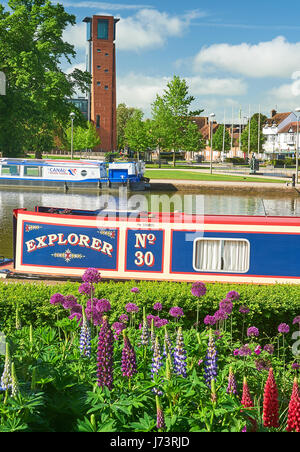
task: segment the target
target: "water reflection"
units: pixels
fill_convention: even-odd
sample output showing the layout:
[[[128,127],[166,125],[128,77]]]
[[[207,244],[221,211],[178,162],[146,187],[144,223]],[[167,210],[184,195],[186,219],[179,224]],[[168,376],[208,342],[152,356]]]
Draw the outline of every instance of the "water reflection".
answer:
[[[166,193],[150,192],[143,194],[136,194],[114,191],[106,193],[100,196],[94,193],[88,193],[40,192],[0,190],[0,255],[12,258],[12,210],[18,208],[32,209],[37,205],[64,208],[95,210],[102,208],[107,204],[111,208],[130,209],[135,208],[139,205],[141,210],[155,210],[160,205],[159,209],[163,210],[168,207],[168,199],[178,200],[174,204],[173,209],[195,214],[195,203],[191,201],[191,192]],[[209,194],[202,195],[196,194],[200,199],[205,214],[259,215],[280,216],[300,216],[300,204],[299,197],[272,197],[248,196]],[[164,196],[164,202],[159,203]]]

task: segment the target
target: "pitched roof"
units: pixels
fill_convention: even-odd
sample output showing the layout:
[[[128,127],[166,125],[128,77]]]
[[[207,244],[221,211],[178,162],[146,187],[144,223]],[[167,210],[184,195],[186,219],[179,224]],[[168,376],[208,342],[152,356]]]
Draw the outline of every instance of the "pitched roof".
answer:
[[[266,125],[272,126],[274,124],[278,125],[284,120],[291,114],[291,112],[288,112],[284,113],[276,113],[272,118],[268,118],[266,121]]]
[[[297,122],[292,122],[288,124],[279,131],[279,133],[288,133],[291,129],[291,133],[296,133],[297,131]],[[299,131],[300,129],[300,121],[299,123]]]

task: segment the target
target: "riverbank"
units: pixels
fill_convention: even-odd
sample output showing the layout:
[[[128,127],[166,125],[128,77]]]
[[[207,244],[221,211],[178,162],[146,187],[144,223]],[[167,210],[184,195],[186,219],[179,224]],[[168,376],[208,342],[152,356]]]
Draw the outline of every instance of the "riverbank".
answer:
[[[220,194],[246,194],[257,195],[277,196],[287,197],[285,196],[299,197],[300,193],[300,185],[293,187],[291,183],[283,182],[279,183],[273,182],[255,182],[249,181],[245,182],[229,181],[218,181],[188,180],[154,179],[150,181],[151,191],[161,191],[165,192],[180,191],[178,192],[185,191],[207,194],[217,193]]]

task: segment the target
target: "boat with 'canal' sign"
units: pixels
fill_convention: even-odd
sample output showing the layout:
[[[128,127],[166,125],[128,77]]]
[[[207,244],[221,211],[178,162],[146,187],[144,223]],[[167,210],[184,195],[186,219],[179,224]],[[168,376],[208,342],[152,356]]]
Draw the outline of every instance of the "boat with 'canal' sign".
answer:
[[[196,280],[222,282],[261,283],[300,283],[300,217],[192,215],[177,213],[129,212],[69,210],[46,207],[36,207],[34,211],[20,209],[14,210],[14,261],[12,266],[2,265],[4,276],[40,275],[44,280],[48,277],[73,277],[80,278],[86,268],[93,267],[99,270],[103,278],[118,279],[192,281]]]
[[[125,185],[132,190],[144,190],[149,187],[149,179],[144,177],[145,167],[144,162],[118,162],[107,163],[99,161],[89,160],[48,160],[20,159],[0,158],[0,187],[42,188],[61,189],[86,189],[97,190],[105,188],[113,188],[121,185]]]

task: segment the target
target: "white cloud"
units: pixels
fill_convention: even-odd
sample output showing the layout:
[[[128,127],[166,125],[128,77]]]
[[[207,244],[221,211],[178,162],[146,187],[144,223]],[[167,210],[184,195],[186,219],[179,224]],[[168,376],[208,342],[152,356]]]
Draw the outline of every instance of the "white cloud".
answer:
[[[166,43],[169,37],[180,37],[188,28],[192,20],[198,17],[201,17],[206,14],[197,10],[188,11],[184,14],[180,16],[172,16],[165,12],[161,12],[155,9],[143,8],[132,15],[127,17],[122,17],[117,26],[116,41],[117,50],[123,50],[136,52],[147,49],[160,48]],[[69,26],[64,33],[64,39],[68,42],[74,45],[76,49],[84,49],[86,46],[86,23],[79,23],[73,26]],[[100,13],[103,15],[107,13]]]
[[[247,91],[247,84],[243,80],[234,78],[205,78],[197,76],[186,79],[191,89],[191,92],[195,95],[202,96],[200,95],[233,96],[244,95]]]
[[[242,43],[237,45],[224,44],[215,44],[201,49],[194,59],[194,67],[195,71],[223,70],[227,72],[236,73],[255,78],[268,77],[291,77],[292,73],[300,69],[300,42],[294,43],[289,43],[284,37],[280,36],[270,41],[262,42],[255,44]]]
[[[63,38],[65,41],[75,46],[76,49],[85,49],[87,44],[86,37],[86,24],[82,22],[82,23],[75,24],[74,26],[70,26],[64,31]]]
[[[117,77],[117,103],[126,103],[128,106],[142,109],[147,116],[151,115],[151,105],[155,99],[157,94],[161,96],[167,87],[167,83],[171,81],[171,77],[154,77],[146,76],[142,74],[131,73],[124,77]],[[206,108],[207,99],[203,96],[215,96],[222,97],[222,105],[232,106],[236,104],[235,100],[225,98],[229,96],[236,96],[245,94],[247,90],[247,85],[242,81],[238,79],[202,78],[198,77],[187,77],[186,81],[189,88],[189,93],[195,97],[198,106],[199,100],[202,107]],[[220,101],[216,101],[216,104],[220,104]]]

